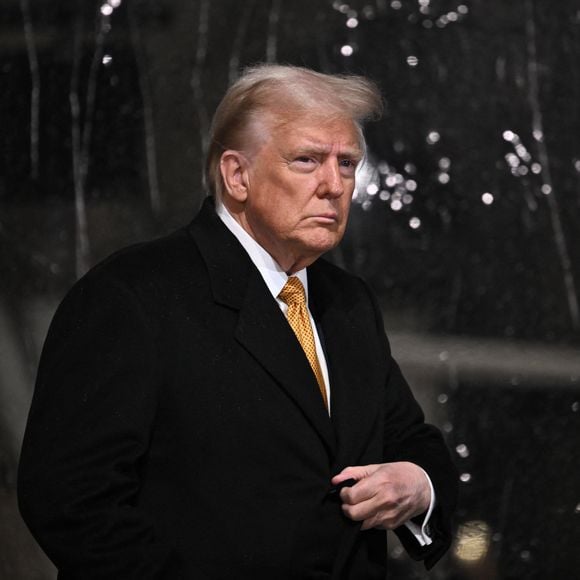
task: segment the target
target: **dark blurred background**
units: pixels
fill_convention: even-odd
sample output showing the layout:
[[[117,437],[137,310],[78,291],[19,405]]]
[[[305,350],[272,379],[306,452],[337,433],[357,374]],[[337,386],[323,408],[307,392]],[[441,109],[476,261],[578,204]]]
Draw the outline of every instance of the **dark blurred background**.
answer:
[[[429,574],[408,559],[392,535],[389,545],[391,579],[571,579],[579,577],[580,513],[580,194],[580,5],[577,0],[417,0],[334,1],[230,0],[1,0],[0,31],[0,579],[50,580],[55,572],[20,521],[15,500],[16,466],[40,350],[53,311],[69,286],[93,264],[123,245],[162,234],[191,220],[205,193],[200,182],[208,125],[220,95],[245,65],[266,61],[304,65],[321,71],[364,73],[379,82],[388,107],[383,120],[368,127],[369,158],[360,173],[348,235],[331,259],[368,279],[380,298],[393,348],[429,418],[443,429],[462,476],[456,540],[450,554]]]

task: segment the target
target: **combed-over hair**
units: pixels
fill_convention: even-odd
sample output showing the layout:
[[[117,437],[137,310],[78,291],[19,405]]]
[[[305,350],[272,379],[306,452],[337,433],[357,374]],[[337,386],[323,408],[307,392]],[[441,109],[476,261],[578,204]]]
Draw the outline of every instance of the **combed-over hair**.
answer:
[[[221,197],[224,187],[220,169],[221,154],[228,149],[242,151],[248,147],[252,123],[269,113],[286,119],[292,116],[307,115],[313,117],[344,117],[353,119],[359,130],[363,147],[362,122],[378,118],[382,112],[382,100],[379,90],[373,82],[361,76],[324,74],[300,67],[274,64],[260,64],[246,69],[240,77],[229,89],[218,106],[213,118],[205,174],[206,185],[213,196]]]

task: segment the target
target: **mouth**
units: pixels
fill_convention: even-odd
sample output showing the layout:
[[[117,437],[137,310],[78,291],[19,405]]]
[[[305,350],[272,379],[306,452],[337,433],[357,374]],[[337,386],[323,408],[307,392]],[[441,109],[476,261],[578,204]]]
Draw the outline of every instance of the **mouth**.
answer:
[[[322,213],[313,215],[311,218],[320,223],[327,224],[333,224],[338,222],[338,214],[335,212],[324,212]]]

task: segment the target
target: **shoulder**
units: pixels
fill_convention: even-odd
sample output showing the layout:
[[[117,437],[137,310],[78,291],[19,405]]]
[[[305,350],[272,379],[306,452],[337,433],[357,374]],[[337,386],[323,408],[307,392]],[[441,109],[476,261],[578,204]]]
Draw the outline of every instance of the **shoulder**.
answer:
[[[110,278],[129,286],[140,285],[154,280],[158,281],[196,267],[199,261],[199,254],[195,243],[189,235],[186,228],[182,228],[172,233],[160,238],[132,245],[117,251],[97,264],[85,275],[85,279],[90,280],[102,278]]]
[[[166,236],[153,240],[132,245],[117,251],[97,264],[72,286],[62,304],[76,305],[80,308],[102,308],[105,302],[111,305],[137,305],[147,311],[157,310],[173,296],[186,294],[188,290],[204,283],[205,276],[201,275],[205,268],[196,245],[185,227]]]
[[[154,288],[174,287],[181,284],[188,284],[195,280],[199,280],[199,273],[204,267],[198,248],[193,238],[189,235],[187,227],[183,227],[165,236],[152,240],[139,243],[120,249],[97,264],[80,281],[85,284],[92,284],[107,281],[111,283],[123,286],[138,293]]]

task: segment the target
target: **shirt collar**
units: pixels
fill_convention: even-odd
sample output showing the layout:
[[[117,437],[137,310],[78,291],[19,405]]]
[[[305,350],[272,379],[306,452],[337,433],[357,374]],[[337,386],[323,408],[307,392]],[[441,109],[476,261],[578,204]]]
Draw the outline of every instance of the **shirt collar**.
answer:
[[[280,292],[288,280],[288,275],[265,249],[253,238],[246,231],[235,219],[228,210],[223,203],[218,200],[216,202],[216,210],[217,214],[225,225],[237,239],[248,254],[252,262],[256,266],[263,278],[272,296],[277,299]],[[304,288],[307,302],[308,304],[308,288],[307,271],[305,267],[292,275],[300,280]]]

